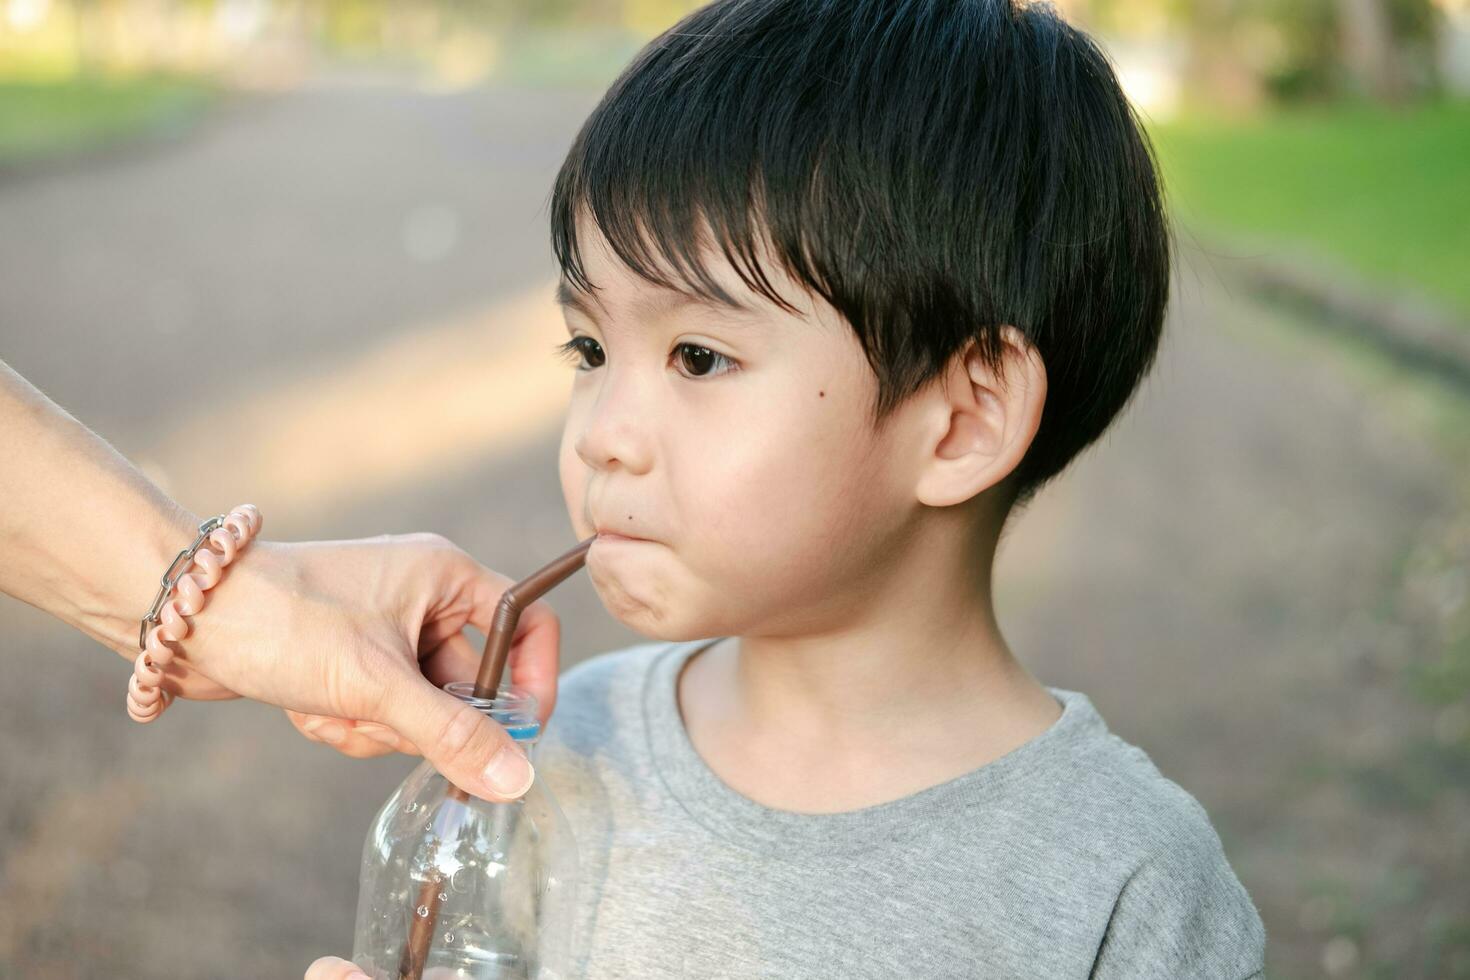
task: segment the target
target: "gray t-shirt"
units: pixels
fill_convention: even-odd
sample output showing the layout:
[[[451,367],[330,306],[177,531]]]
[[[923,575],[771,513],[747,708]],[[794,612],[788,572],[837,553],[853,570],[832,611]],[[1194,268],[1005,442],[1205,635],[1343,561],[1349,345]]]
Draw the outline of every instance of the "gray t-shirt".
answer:
[[[1262,975],[1265,934],[1258,912],[1229,865],[1205,810],[1184,789],[1162,776],[1144,752],[1112,734],[1085,694],[1049,687],[1064,709],[1048,731],[982,767],[907,797],[852,812],[812,815],[771,809],[731,789],[702,761],[683,727],[674,684],[683,661],[715,638],[684,643],[645,643],[596,657],[567,671],[560,680],[557,707],[536,751],[537,770],[571,821],[581,861],[574,966],[584,978],[752,978],[872,980],[899,978],[1076,978],[1244,980]]]

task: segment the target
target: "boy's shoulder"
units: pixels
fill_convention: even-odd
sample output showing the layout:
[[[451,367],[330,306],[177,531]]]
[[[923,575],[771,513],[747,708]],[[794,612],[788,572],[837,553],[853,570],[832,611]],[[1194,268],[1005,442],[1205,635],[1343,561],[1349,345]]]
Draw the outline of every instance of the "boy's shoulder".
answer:
[[[1135,848],[1149,851],[1190,842],[1219,844],[1206,811],[1193,795],[1162,773],[1147,752],[1112,732],[1085,692],[1048,688],[1064,706],[1063,722],[1071,714],[1070,725],[1058,725],[1056,750],[1037,754],[1035,767],[1043,771],[1048,791],[1069,805],[1052,810],[1049,818],[1108,847],[1111,852]]]
[[[1228,870],[1221,841],[1205,809],[1191,793],[1162,773],[1147,752],[1112,732],[1086,693],[1050,686],[1049,690],[1063,704],[1063,715],[1051,729],[1017,754],[1026,757],[1020,768],[1027,790],[1015,797],[1027,804],[1021,817],[1038,834],[1075,852],[1078,860],[1127,865],[1135,871],[1149,863]]]
[[[1050,853],[1050,871],[1067,877],[1079,886],[1094,881],[1112,902],[1112,912],[1098,955],[1095,976],[1255,976],[1261,968],[1266,935],[1257,909],[1229,863],[1219,835],[1206,810],[1190,792],[1163,774],[1145,751],[1112,733],[1085,693],[1050,688],[1065,706],[1064,715],[1077,713],[1057,751],[1043,754],[1030,778],[1038,788],[1028,799],[1016,833],[1037,841]]]

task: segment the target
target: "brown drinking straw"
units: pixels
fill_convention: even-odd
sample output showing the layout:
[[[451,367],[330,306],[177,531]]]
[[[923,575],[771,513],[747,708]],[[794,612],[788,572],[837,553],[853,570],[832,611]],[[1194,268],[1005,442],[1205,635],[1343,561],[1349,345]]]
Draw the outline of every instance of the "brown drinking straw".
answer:
[[[478,699],[493,699],[498,692],[519,617],[524,608],[542,596],[583,566],[588,549],[595,539],[594,535],[523,580],[507,589],[498,603],[488,635],[473,695]],[[399,980],[420,980],[435,931],[438,910],[440,886],[430,881],[423,884],[416,907],[427,907],[428,915],[413,917],[408,940],[399,968]],[[451,783],[449,796],[460,802],[467,802],[469,794]]]

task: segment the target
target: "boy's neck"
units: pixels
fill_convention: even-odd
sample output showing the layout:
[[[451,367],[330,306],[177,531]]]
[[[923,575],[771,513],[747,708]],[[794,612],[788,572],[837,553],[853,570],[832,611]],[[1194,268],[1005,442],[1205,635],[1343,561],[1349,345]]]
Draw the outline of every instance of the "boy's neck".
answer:
[[[726,783],[768,806],[802,812],[838,812],[899,798],[980,767],[1045,731],[1061,713],[1059,702],[1015,659],[997,627],[990,598],[989,559],[959,561],[966,548],[949,538],[955,561],[909,563],[906,575],[891,575],[860,613],[825,631],[793,636],[728,637],[691,657],[678,679],[678,698],[691,739],[703,758]]]

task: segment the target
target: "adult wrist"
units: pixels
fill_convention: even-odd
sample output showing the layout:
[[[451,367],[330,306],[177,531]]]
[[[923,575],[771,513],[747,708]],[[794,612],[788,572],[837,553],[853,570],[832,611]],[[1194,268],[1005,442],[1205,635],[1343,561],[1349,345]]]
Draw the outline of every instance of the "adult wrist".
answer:
[[[176,505],[169,504],[151,510],[143,520],[134,522],[129,532],[117,534],[105,543],[99,542],[104,550],[94,556],[102,567],[78,580],[81,586],[76,595],[76,625],[130,661],[138,655],[139,621],[159,587],[161,576],[180,549],[186,547],[198,533],[199,518]]]
[[[200,523],[197,536],[171,560],[161,580],[161,586],[140,625],[139,642],[141,651],[134,659],[134,674],[129,683],[127,705],[129,715],[140,724],[155,720],[168,705],[173,694],[163,688],[164,670],[179,653],[178,643],[188,638],[192,631],[189,618],[204,610],[207,592],[219,584],[226,570],[257,535],[263,522],[257,507],[243,503],[227,513]]]

